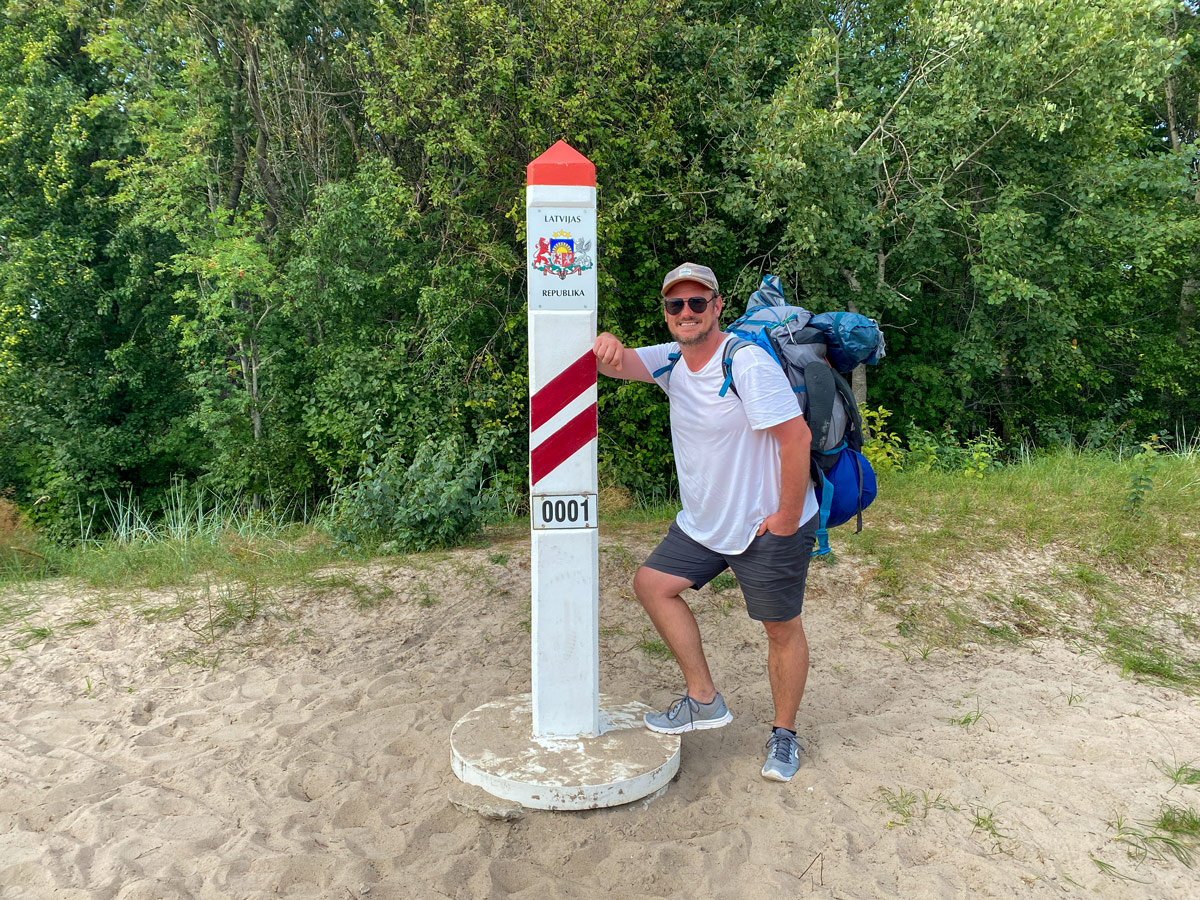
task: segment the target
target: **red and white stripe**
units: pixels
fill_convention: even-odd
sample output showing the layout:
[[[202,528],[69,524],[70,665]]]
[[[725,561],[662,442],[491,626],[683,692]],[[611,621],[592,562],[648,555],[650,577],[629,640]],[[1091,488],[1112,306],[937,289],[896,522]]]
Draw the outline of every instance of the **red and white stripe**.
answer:
[[[530,464],[531,484],[535,490],[539,483],[597,437],[596,360],[591,348],[530,396]]]

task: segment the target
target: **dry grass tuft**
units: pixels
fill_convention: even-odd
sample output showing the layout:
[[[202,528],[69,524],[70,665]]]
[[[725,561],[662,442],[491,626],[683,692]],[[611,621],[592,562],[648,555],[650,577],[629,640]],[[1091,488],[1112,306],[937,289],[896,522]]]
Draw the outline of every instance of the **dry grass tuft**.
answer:
[[[9,500],[0,497],[0,560],[10,561],[18,563],[44,561],[44,557],[32,549],[36,539],[32,525],[16,505]]]

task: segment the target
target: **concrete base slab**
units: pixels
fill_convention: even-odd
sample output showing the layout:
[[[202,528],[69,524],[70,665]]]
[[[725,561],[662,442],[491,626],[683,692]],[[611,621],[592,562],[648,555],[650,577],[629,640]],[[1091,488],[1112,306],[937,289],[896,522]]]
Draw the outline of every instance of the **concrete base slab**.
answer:
[[[556,810],[579,810],[616,806],[640,799],[663,789],[679,769],[680,736],[657,734],[646,729],[641,718],[651,708],[639,702],[620,702],[601,694],[600,699],[601,734],[597,737],[539,738],[532,737],[532,696],[526,694],[485,704],[462,717],[451,732],[451,759],[453,771],[463,781],[529,808]]]

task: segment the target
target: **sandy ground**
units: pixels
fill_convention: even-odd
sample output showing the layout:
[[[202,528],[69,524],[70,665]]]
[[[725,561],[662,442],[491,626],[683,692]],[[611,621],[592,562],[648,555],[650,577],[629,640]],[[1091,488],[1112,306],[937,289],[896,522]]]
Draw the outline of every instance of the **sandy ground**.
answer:
[[[662,797],[584,814],[526,810],[516,821],[493,821],[452,802],[465,796],[449,765],[449,733],[456,720],[480,704],[529,690],[529,542],[515,539],[488,547],[331,572],[301,587],[258,592],[255,618],[217,639],[207,616],[246,590],[90,592],[62,584],[42,585],[28,600],[53,636],[17,650],[5,635],[10,666],[0,674],[0,898],[535,898],[998,897],[1194,898],[1200,895],[1200,871],[1174,860],[1131,859],[1111,823],[1147,821],[1166,803],[1200,808],[1200,787],[1174,786],[1158,767],[1200,759],[1200,709],[1192,696],[1126,679],[1094,650],[1050,636],[919,653],[897,641],[897,618],[877,611],[867,573],[850,558],[814,570],[805,613],[814,662],[799,725],[808,758],[791,785],[759,778],[770,707],[762,628],[746,618],[737,589],[693,595],[715,674],[736,720],[724,729],[684,735],[681,772]],[[679,686],[673,662],[649,655],[641,644],[653,636],[629,588],[629,576],[655,538],[631,534],[602,536],[601,676],[606,693],[664,706]],[[996,574],[965,560],[941,588],[978,596]],[[183,619],[169,610],[190,603]]]

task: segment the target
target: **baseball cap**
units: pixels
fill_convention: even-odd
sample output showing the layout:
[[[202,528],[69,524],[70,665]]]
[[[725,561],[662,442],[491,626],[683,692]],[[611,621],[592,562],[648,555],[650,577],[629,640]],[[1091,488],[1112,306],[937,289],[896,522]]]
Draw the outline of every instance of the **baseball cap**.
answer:
[[[694,281],[709,287],[714,291],[719,292],[718,281],[712,269],[706,266],[693,263],[685,263],[669,271],[664,279],[661,291],[664,295],[675,284],[682,281]]]

